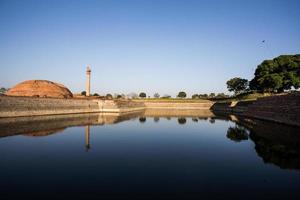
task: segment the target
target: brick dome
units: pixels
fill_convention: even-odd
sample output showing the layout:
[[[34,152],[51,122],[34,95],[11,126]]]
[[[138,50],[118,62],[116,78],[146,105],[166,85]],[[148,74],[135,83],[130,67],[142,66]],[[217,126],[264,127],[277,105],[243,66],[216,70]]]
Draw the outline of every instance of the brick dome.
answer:
[[[70,90],[63,85],[61,84],[45,80],[27,80],[29,81],[25,81],[18,84],[12,88],[7,92],[6,91],[6,95],[11,96],[20,96],[39,97],[46,97],[65,98],[69,98],[73,97],[73,95]]]

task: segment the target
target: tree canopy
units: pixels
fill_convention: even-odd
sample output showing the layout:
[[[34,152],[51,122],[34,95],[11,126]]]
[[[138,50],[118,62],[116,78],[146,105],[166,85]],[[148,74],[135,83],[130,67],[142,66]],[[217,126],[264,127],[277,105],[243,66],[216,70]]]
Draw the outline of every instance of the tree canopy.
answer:
[[[159,93],[155,93],[154,96],[154,98],[159,98],[160,97]]]
[[[0,90],[0,94],[4,94],[8,89],[7,89],[3,87],[1,87]]]
[[[177,97],[181,98],[185,98],[187,96],[185,92],[181,91],[180,91],[177,96]]]
[[[238,77],[236,77],[231,79],[226,82],[228,90],[235,93],[236,94],[238,94],[245,91],[247,89],[248,85],[248,81],[249,80]]]
[[[288,90],[292,88],[298,89],[300,86],[300,54],[295,55],[282,55],[277,57],[272,60],[264,60],[261,64],[257,66],[255,73],[255,77],[251,80],[249,85],[251,90],[268,91],[274,91],[281,92],[284,90]]]
[[[106,98],[108,99],[112,99],[113,98],[112,94],[108,93],[107,95],[106,93]]]
[[[142,92],[139,94],[139,97],[144,98],[146,98],[146,93]]]

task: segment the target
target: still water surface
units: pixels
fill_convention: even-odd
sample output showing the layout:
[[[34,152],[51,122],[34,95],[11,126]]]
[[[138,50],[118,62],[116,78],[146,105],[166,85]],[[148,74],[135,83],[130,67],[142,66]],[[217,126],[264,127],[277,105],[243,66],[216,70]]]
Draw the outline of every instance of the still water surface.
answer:
[[[0,193],[1,197],[28,196],[54,197],[59,196],[84,196],[111,196],[115,197],[122,196],[190,196],[216,198],[240,198],[244,199],[259,198],[281,199],[289,197],[300,197],[300,128],[293,127],[255,120],[239,119],[234,116],[227,116],[223,117],[193,113],[184,113],[174,114],[159,112],[159,114],[152,114],[139,113],[122,116],[101,115],[97,114],[6,119],[0,119]]]

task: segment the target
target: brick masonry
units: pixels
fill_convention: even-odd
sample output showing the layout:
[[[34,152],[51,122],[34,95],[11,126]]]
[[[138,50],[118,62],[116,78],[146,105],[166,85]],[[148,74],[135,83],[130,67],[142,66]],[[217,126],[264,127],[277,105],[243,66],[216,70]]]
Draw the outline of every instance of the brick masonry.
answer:
[[[61,114],[88,113],[99,112],[126,112],[144,109],[144,105],[142,103],[134,102],[127,100],[113,100],[91,99],[66,99],[52,98],[24,97],[20,97],[0,96],[0,117],[7,117],[30,116],[44,115]]]
[[[296,93],[292,94],[273,96],[260,98],[255,101],[247,101],[235,103],[236,102],[224,103],[215,103],[211,108],[216,114],[219,112],[226,113],[230,113],[254,118],[272,121],[286,124],[300,126],[300,93]]]

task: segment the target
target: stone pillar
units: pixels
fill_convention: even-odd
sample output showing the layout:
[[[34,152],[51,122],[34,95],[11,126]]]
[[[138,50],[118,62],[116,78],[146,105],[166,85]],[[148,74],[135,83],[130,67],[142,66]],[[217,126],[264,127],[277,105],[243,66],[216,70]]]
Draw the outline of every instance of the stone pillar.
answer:
[[[86,96],[90,96],[90,80],[91,70],[89,66],[87,66],[86,75],[87,75],[86,86]]]
[[[87,152],[90,148],[90,127],[88,124],[85,128],[85,144],[86,150]]]

